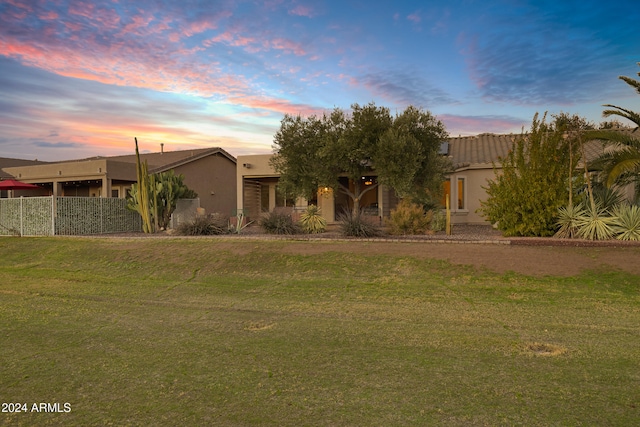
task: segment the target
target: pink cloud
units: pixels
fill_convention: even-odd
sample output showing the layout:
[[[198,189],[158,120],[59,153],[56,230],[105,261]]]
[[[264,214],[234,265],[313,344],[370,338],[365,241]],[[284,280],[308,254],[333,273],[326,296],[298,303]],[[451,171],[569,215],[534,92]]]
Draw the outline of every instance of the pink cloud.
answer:
[[[76,1],[72,1],[68,8],[68,13],[75,15],[81,16],[87,18],[93,18],[95,14],[95,6],[93,3],[89,3]]]
[[[306,17],[311,18],[316,15],[311,7],[301,5],[297,5],[297,6],[290,10],[289,14],[293,15]]]
[[[218,70],[212,73],[211,68],[216,64],[184,64],[165,56],[149,54],[145,46],[123,46],[115,45],[105,46],[94,44],[82,54],[70,47],[63,45],[47,46],[43,48],[35,44],[14,40],[10,43],[0,39],[0,49],[7,56],[20,59],[25,64],[46,70],[63,76],[90,80],[108,84],[139,87],[162,91],[171,91],[198,94],[203,96],[224,95],[232,95],[248,91],[249,87],[242,79]],[[199,70],[199,66],[207,69]]]
[[[208,30],[217,29],[219,21],[226,19],[232,16],[232,13],[229,11],[223,11],[216,13],[209,16],[205,16],[198,20],[187,25],[183,32],[188,37],[208,31]]]
[[[419,12],[415,12],[407,16],[407,20],[408,20],[416,24],[420,23],[422,19],[418,13]]]
[[[268,49],[279,50],[299,56],[305,56],[307,53],[300,43],[284,38],[276,38],[272,40],[267,39],[259,40],[253,37],[247,37],[236,34],[240,31],[226,31],[218,35],[203,42],[203,46],[210,47],[217,43],[223,43],[230,46],[243,47],[248,53],[254,53]]]
[[[211,52],[203,59],[195,55],[215,43],[223,43],[253,51],[272,49],[299,56],[308,54],[301,43],[285,38],[247,37],[240,31],[226,31],[196,46],[182,44],[182,37],[202,33],[215,28],[216,20],[228,17],[230,13],[219,13],[213,17],[186,25],[182,17],[169,14],[164,15],[160,18],[140,10],[133,11],[123,23],[115,10],[101,9],[93,4],[74,1],[69,5],[71,18],[58,21],[56,27],[46,20],[48,28],[31,34],[28,38],[7,31],[0,41],[0,51],[4,56],[16,59],[25,65],[67,77],[88,80],[110,85],[144,88],[162,92],[175,92],[222,99],[229,103],[272,113],[311,114],[316,110],[309,106],[293,104],[285,100],[248,95],[255,91],[253,83],[242,75],[224,70]],[[66,37],[61,36],[60,26],[71,35]],[[48,17],[54,17],[54,13],[45,13]],[[289,71],[296,72],[300,69],[294,67]],[[104,11],[104,16],[95,18]]]
[[[306,55],[306,51],[304,49],[301,44],[288,39],[281,38],[277,38],[270,42],[270,46],[274,49],[278,50],[282,50],[288,53],[293,53],[298,56],[302,56]]]
[[[217,43],[222,43],[226,44],[230,46],[243,47],[248,47],[255,46],[251,48],[255,50],[255,47],[258,43],[256,39],[252,37],[236,36],[232,31],[227,31],[203,42],[203,45],[209,47]]]
[[[519,133],[523,126],[528,126],[528,121],[521,120],[512,117],[494,116],[461,116],[444,114],[437,117],[446,125],[447,129],[452,136],[462,135],[463,136],[476,135],[482,133],[494,133],[498,134],[515,133]]]
[[[33,13],[34,11],[30,4],[25,4],[25,2],[21,0],[5,0],[4,3],[12,6],[23,11],[23,13],[26,12]]]
[[[59,14],[54,11],[43,11],[45,12],[41,13],[38,15],[40,19],[51,21],[51,20],[55,20],[59,18]]]
[[[243,96],[241,97],[233,97],[229,98],[229,101],[234,104],[241,105],[249,108],[265,110],[281,114],[300,115],[306,116],[313,115],[317,115],[322,113],[322,111],[316,107],[302,104],[294,104],[286,100],[280,99],[251,96]]]

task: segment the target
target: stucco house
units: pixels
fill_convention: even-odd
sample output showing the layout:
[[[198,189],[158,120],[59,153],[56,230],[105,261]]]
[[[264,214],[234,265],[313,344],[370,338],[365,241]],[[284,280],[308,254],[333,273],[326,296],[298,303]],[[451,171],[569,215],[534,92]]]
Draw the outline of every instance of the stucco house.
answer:
[[[475,211],[480,207],[480,200],[486,197],[486,191],[481,187],[486,186],[487,180],[494,176],[493,163],[506,154],[513,143],[514,135],[481,134],[476,136],[451,138],[442,144],[441,154],[450,157],[455,171],[448,176],[448,180],[444,183],[445,197],[449,197],[453,223],[486,224],[486,220]],[[237,162],[237,173],[238,191],[237,196],[238,210],[244,211],[247,216],[254,217],[264,211],[271,211],[275,208],[286,206],[302,209],[312,202],[320,207],[323,216],[330,222],[335,222],[347,201],[329,189],[320,188],[316,199],[312,201],[288,199],[277,191],[278,175],[269,164],[272,154],[261,155],[239,156]],[[388,217],[391,210],[395,208],[399,200],[392,189],[380,184],[376,190],[369,192],[361,203],[366,212],[381,217]],[[375,182],[375,174],[363,178],[364,182]]]
[[[21,181],[42,186],[40,193],[32,191],[25,195],[39,195],[99,197],[113,197],[124,198],[132,183],[136,183],[136,155],[89,158],[75,161],[30,163],[18,165],[13,162],[1,162],[0,168],[6,177],[12,177]],[[218,212],[228,215],[232,214],[236,206],[236,159],[223,149],[215,147],[202,149],[140,153],[141,161],[147,161],[150,173],[174,170],[176,174],[184,174],[184,181],[187,186],[199,194],[200,204],[207,213]]]
[[[16,159],[12,158],[0,157],[0,180],[10,179],[14,178],[13,176],[3,170],[3,168],[7,167],[28,166],[39,165],[47,163],[42,161],[34,160]],[[9,194],[8,190],[0,190],[0,198],[6,198]],[[14,194],[18,196],[22,194],[19,190],[15,190]],[[29,194],[32,195],[31,191]]]
[[[516,140],[521,135],[484,133],[476,136],[462,136],[449,138],[442,146],[441,154],[449,157],[454,168],[444,185],[445,198],[449,198],[453,224],[488,224],[487,220],[476,211],[481,207],[481,201],[487,198],[485,187],[490,179],[495,177],[494,165],[500,170],[499,158],[506,156]],[[288,206],[303,210],[310,202],[319,206],[324,217],[330,222],[334,222],[345,205],[345,198],[335,194],[329,189],[319,189],[315,200],[294,200],[285,197],[277,191],[278,175],[269,164],[272,154],[261,155],[237,156],[237,208],[251,218],[263,212],[279,207]],[[399,201],[392,190],[380,184],[377,190],[369,192],[361,204],[369,213],[386,218]],[[587,159],[594,159],[606,150],[601,141],[590,141],[584,146]],[[361,177],[365,182],[375,182],[375,176]]]
[[[445,197],[449,197],[453,223],[485,224],[486,220],[475,211],[480,207],[480,200],[486,197],[486,191],[481,187],[486,186],[486,181],[494,176],[493,162],[507,153],[514,140],[514,135],[483,134],[475,136],[451,138],[443,144],[441,154],[450,157],[455,171],[448,176],[448,180],[444,183]],[[247,216],[254,217],[261,212],[270,211],[277,207],[289,206],[302,209],[312,202],[320,207],[323,216],[330,222],[335,222],[339,214],[345,207],[346,200],[328,189],[319,188],[316,200],[309,202],[305,200],[288,200],[277,191],[278,175],[269,164],[272,154],[261,155],[239,156],[237,162],[237,173],[238,191],[237,195],[238,209],[244,211]],[[377,189],[366,194],[361,204],[367,213],[387,218],[399,201],[393,190],[381,184]],[[364,182],[375,182],[375,174],[369,177],[363,177]]]

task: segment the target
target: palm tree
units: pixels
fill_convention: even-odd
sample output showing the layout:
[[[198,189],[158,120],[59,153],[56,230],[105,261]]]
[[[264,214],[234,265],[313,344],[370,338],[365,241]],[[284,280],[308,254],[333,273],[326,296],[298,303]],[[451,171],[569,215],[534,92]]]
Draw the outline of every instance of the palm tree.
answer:
[[[603,110],[603,116],[608,117],[613,115],[623,117],[633,122],[637,126],[630,132],[624,132],[613,130],[596,130],[588,133],[589,138],[609,141],[614,149],[606,152],[596,160],[595,164],[600,166],[604,184],[608,187],[618,184],[618,185],[635,184],[636,197],[640,196],[640,130],[640,113],[610,104],[604,104],[611,109]],[[635,89],[640,95],[640,81],[626,76],[620,76],[619,78]]]

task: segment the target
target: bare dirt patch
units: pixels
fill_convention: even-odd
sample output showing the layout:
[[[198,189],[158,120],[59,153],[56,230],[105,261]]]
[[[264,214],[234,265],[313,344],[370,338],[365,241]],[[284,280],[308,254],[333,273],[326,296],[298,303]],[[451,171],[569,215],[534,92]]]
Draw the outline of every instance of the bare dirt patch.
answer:
[[[240,255],[246,255],[260,249],[260,242],[272,242],[280,250],[290,253],[313,255],[328,252],[341,252],[368,255],[408,256],[423,259],[445,260],[454,264],[464,265],[499,273],[513,272],[533,276],[574,276],[585,270],[619,270],[640,276],[640,242],[628,242],[610,241],[598,242],[579,240],[544,238],[503,238],[499,231],[486,226],[456,226],[453,236],[447,236],[441,233],[427,236],[387,237],[365,241],[356,239],[344,239],[335,231],[313,236],[274,236],[261,234],[259,228],[249,229],[243,235],[215,237],[187,237],[160,235],[145,237],[125,237],[122,245],[144,247],[147,239],[214,240],[216,249],[228,251]],[[178,254],[186,250],[178,245],[173,249]]]
[[[557,276],[574,276],[584,270],[613,269],[640,275],[640,247],[620,248],[607,248],[591,247],[585,248],[546,246],[517,246],[498,244],[448,243],[434,243],[426,241],[411,243],[383,242],[289,242],[286,247],[287,252],[303,254],[313,254],[330,251],[342,251],[351,253],[402,256],[408,256],[424,259],[434,259],[445,260],[454,264],[469,265],[499,273],[513,272],[534,276],[552,275]]]

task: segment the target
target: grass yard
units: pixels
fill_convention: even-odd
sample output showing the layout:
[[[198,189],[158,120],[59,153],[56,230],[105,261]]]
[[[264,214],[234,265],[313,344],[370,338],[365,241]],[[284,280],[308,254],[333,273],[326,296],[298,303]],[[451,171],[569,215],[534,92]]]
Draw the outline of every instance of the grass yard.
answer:
[[[3,404],[0,425],[22,426],[153,425],[279,426],[540,425],[639,425],[640,413],[640,275],[597,264],[600,256],[620,249],[562,248],[553,259],[562,264],[562,254],[591,258],[595,269],[568,276],[525,275],[454,263],[421,253],[427,249],[442,252],[454,246],[459,250],[482,251],[493,245],[262,241],[211,239],[1,238],[0,249],[0,400]],[[630,259],[640,260],[640,247],[624,251]],[[536,247],[541,256],[552,248]],[[416,255],[402,249],[413,244]],[[56,412],[32,411],[41,407]]]

